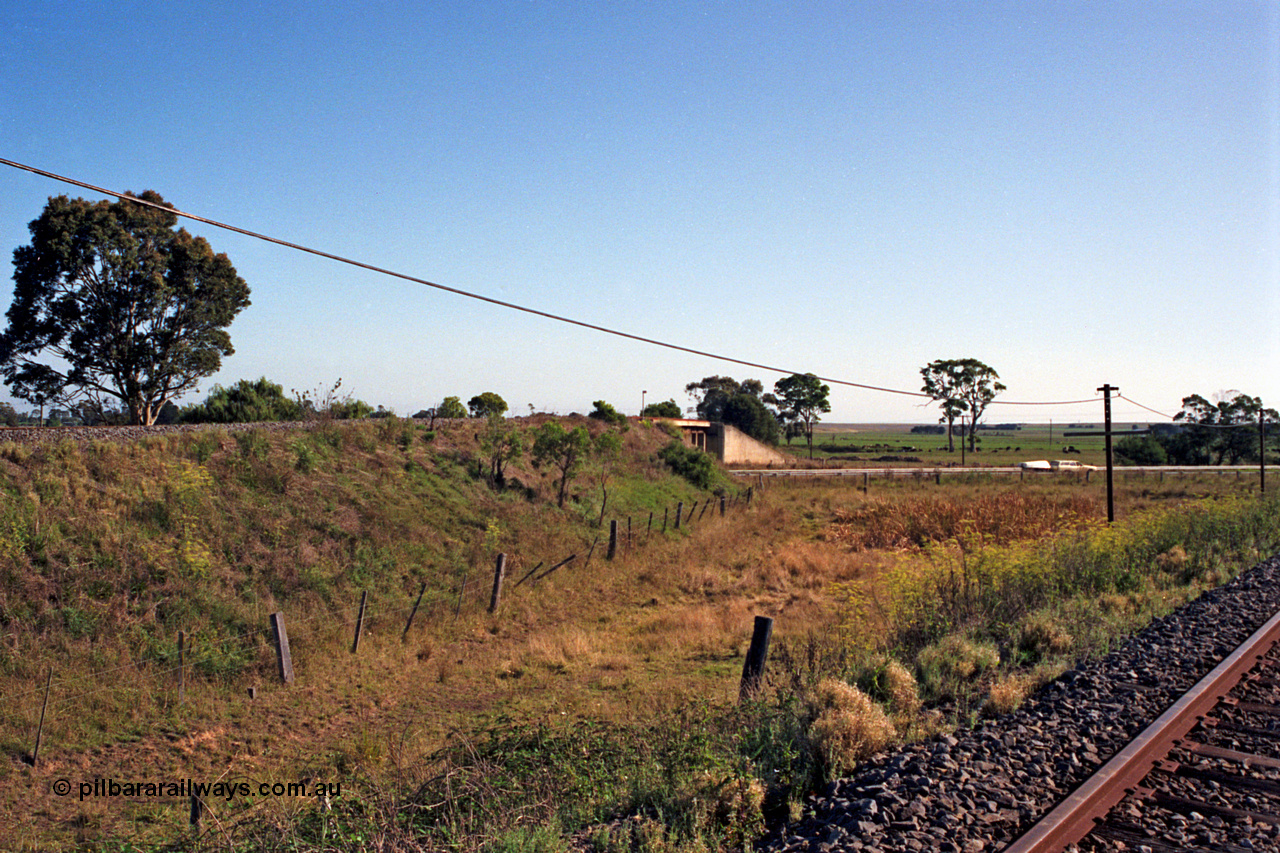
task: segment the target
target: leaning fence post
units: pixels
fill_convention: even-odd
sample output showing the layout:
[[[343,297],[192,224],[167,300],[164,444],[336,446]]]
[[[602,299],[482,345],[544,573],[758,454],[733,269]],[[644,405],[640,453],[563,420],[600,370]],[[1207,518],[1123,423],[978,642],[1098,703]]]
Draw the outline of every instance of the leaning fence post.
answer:
[[[402,634],[402,639],[407,636],[424,595],[427,584],[424,581],[421,586],[420,591],[411,610],[406,625]]]
[[[362,594],[356,624],[353,642],[350,653],[354,654],[358,651],[366,609],[367,601],[367,590],[361,592]]]
[[[33,751],[31,763],[33,767],[37,766],[39,753],[42,742],[43,731],[48,703],[51,688],[52,674],[52,667],[50,667],[47,677],[46,686],[38,728]]]
[[[740,700],[750,698],[757,690],[765,668],[773,621],[771,617],[755,616],[752,638],[744,664],[740,686]]]
[[[612,561],[616,556],[618,537],[618,527],[617,520],[615,519],[610,522],[609,542],[606,559]]]
[[[499,553],[496,560],[494,579],[489,608],[490,613],[495,613],[500,603],[506,561],[507,557],[506,553]]]
[[[465,573],[462,578],[455,610],[455,619],[459,616],[468,581],[468,577]]]
[[[276,645],[279,671],[282,683],[293,683],[294,676],[283,612],[270,613],[270,620]]]
[[[677,510],[675,517],[674,529],[680,529],[681,525],[681,518],[683,511],[683,501],[677,503]],[[665,528],[665,521],[664,526]]]

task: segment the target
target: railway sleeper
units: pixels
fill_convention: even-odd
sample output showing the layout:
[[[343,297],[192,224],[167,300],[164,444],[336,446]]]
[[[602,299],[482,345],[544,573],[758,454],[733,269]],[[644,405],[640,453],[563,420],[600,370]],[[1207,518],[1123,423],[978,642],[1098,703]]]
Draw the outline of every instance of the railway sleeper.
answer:
[[[1252,777],[1199,767],[1193,767],[1173,761],[1166,760],[1161,762],[1156,771],[1230,788],[1240,792],[1259,792],[1280,800],[1280,781]],[[1276,818],[1267,821],[1276,826]]]
[[[1153,836],[1150,832],[1132,824],[1112,823],[1108,822],[1100,825],[1089,834],[1093,837],[1121,843],[1127,848],[1137,850],[1145,847],[1155,853],[1258,853],[1252,850],[1235,845],[1220,844],[1211,849],[1202,847],[1189,847],[1181,843],[1172,843],[1157,836]]]
[[[1280,769],[1280,759],[1255,754],[1226,748],[1208,745],[1194,741],[1184,741],[1181,745],[1181,749],[1200,756],[1238,763],[1248,767],[1263,767],[1273,769]]]
[[[1280,816],[1274,814],[1243,809],[1195,800],[1160,791],[1150,791],[1146,797],[1151,803],[1172,812],[1190,816],[1194,813],[1201,815],[1215,814],[1222,818],[1242,822],[1248,821],[1257,824],[1264,824],[1274,827],[1280,826]]]

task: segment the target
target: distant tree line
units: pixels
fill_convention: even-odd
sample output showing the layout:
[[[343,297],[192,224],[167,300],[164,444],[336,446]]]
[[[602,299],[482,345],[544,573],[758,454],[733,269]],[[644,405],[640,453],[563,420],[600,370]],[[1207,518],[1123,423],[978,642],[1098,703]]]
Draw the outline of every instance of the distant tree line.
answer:
[[[1266,432],[1269,461],[1280,437],[1280,416],[1275,409],[1263,407],[1260,399],[1238,392],[1228,392],[1216,403],[1196,394],[1183,398],[1181,411],[1173,417],[1174,423],[1153,425],[1145,436],[1125,436],[1115,443],[1115,454],[1120,464],[1141,465],[1234,465],[1260,462],[1263,450],[1259,433],[1260,422]]]

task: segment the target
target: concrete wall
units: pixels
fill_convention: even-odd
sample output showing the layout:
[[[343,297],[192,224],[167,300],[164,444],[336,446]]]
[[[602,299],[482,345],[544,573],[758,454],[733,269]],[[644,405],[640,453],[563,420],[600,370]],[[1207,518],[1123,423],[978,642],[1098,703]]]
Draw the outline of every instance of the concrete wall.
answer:
[[[771,447],[748,436],[733,426],[721,423],[711,423],[708,428],[705,451],[715,454],[725,465],[743,465],[758,466],[787,465],[787,459],[783,454]]]

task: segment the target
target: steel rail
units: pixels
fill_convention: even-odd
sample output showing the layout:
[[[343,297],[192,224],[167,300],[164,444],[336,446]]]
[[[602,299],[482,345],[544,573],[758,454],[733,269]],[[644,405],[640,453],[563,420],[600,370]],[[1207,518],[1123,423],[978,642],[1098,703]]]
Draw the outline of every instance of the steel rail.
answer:
[[[1038,821],[1028,832],[1005,848],[1003,853],[1053,853],[1081,840],[1093,830],[1098,822],[1135,787],[1194,725],[1239,683],[1240,679],[1280,640],[1280,613],[1277,613],[1229,656],[1220,663],[1123,749],[1101,767],[1058,806]]]

